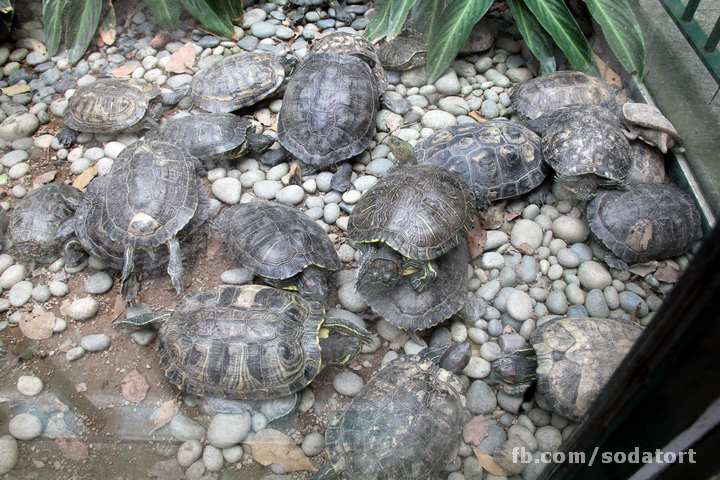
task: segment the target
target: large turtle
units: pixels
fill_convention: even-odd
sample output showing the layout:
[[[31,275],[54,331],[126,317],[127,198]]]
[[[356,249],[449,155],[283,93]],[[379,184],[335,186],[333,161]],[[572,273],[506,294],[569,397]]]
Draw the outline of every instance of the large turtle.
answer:
[[[702,238],[702,226],[700,214],[692,198],[680,189],[670,184],[660,183],[638,183],[629,185],[623,190],[600,192],[595,199],[588,204],[587,215],[591,231],[611,252],[604,254],[604,261],[612,267],[624,270],[628,269],[627,263],[643,262],[671,257],[683,254]]]
[[[83,199],[83,192],[73,186],[60,182],[55,182],[36,187],[18,202],[12,213],[9,223],[9,236],[19,254],[40,263],[51,263],[61,255],[63,248],[70,240],[74,232],[71,218]],[[76,255],[69,255],[70,263],[75,263]]]
[[[288,76],[292,74],[297,64],[297,59],[291,55],[283,59],[279,59],[273,54],[265,52],[241,52],[224,58],[213,65],[205,71],[195,76],[189,87],[187,95],[192,103],[205,110],[216,113],[227,113],[253,105],[268,97],[278,90]]]
[[[491,364],[492,371],[500,380],[499,387],[511,395],[523,394],[536,379],[537,391],[554,411],[574,421],[579,421],[587,412],[590,406],[643,331],[642,327],[629,321],[607,318],[580,318],[558,317],[539,325],[531,337],[531,347],[511,352],[506,352]]]
[[[435,260],[463,241],[473,224],[475,200],[473,193],[457,175],[437,165],[429,164],[401,168],[382,178],[366,192],[354,208],[348,220],[348,237],[356,243],[361,255],[358,267],[358,281],[368,274],[372,281],[385,284],[396,284],[402,275],[410,275],[411,286],[420,294],[427,286],[437,278],[438,268]]]
[[[306,214],[290,206],[268,201],[257,201],[232,206],[224,212],[214,225],[215,229],[223,238],[231,253],[247,268],[253,271],[267,283],[277,287],[295,289],[304,295],[312,296],[318,299],[324,299],[328,292],[328,276],[341,267],[341,262],[333,245],[325,231]]]
[[[83,201],[87,209],[98,208],[99,212],[85,214],[97,223],[109,240],[119,243],[124,249],[122,271],[122,292],[124,299],[130,297],[126,282],[135,268],[135,254],[137,249],[142,249],[154,257],[154,251],[165,244],[170,253],[167,269],[177,293],[182,294],[185,288],[185,282],[181,251],[177,235],[193,219],[199,225],[207,219],[208,210],[201,207],[207,194],[198,176],[205,173],[199,161],[176,142],[162,139],[152,139],[133,143],[125,148],[118,156],[110,172],[93,180]]]
[[[161,90],[155,85],[132,79],[100,79],[90,84],[78,87],[68,102],[63,118],[66,125],[56,136],[58,143],[64,147],[71,145],[79,132],[100,133],[115,133],[123,131],[134,132],[145,128],[158,129],[157,121],[162,113]]]
[[[438,131],[411,147],[396,136],[390,137],[389,146],[398,160],[405,163],[436,164],[456,173],[473,189],[479,207],[486,208],[493,201],[517,196],[530,192],[543,183],[550,169],[543,158],[541,138],[521,123],[503,120],[491,120],[479,123],[466,123],[449,127]],[[544,199],[543,191],[535,191],[530,199],[535,203],[542,203]]]
[[[302,389],[312,381],[325,363],[348,364],[359,354],[363,345],[372,343],[372,337],[363,327],[339,318],[325,316],[324,308],[318,301],[307,299],[286,290],[257,285],[227,286],[186,295],[172,310],[164,310],[113,321],[113,328],[130,332],[149,327],[159,327],[158,344],[161,366],[167,377],[183,391],[201,396],[242,400],[266,400],[290,395]]]
[[[379,369],[343,411],[332,414],[326,432],[326,449],[328,460],[321,470],[314,475],[312,480],[346,479],[359,480],[430,479],[455,458],[462,441],[461,431],[466,419],[465,390],[462,383],[456,375],[467,363],[470,355],[470,344],[466,342],[452,346],[441,356],[442,351],[428,348],[415,355],[398,358]]]
[[[364,151],[368,146],[375,131],[375,120],[379,103],[379,94],[376,79],[369,65],[355,56],[330,54],[321,52],[309,56],[304,60],[288,83],[281,110],[278,116],[278,138],[282,146],[305,164],[321,168],[338,164],[338,172],[332,177],[332,187],[339,191],[345,191],[353,185],[350,181],[352,170],[348,159]]]

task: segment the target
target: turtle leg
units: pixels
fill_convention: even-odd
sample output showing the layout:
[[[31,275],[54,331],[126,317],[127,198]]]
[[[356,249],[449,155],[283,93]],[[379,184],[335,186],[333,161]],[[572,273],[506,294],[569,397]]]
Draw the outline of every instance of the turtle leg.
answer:
[[[66,265],[72,268],[79,266],[82,262],[85,257],[85,251],[80,242],[75,238],[71,238],[64,246],[64,251],[66,258]]]
[[[57,133],[56,138],[61,147],[67,148],[74,143],[79,132],[70,128],[65,126]]]
[[[130,288],[131,282],[127,281],[133,273],[134,267],[134,248],[130,246],[126,246],[124,253],[122,274],[121,281],[121,296],[123,300],[131,300],[137,294],[136,290],[133,295]]]
[[[354,19],[353,15],[349,13],[345,10],[345,6],[343,1],[342,3],[337,0],[335,0],[332,4],[335,10],[335,18],[343,22],[348,24],[352,23],[353,19]]]
[[[358,261],[357,279],[364,277],[364,275],[368,273],[371,267],[374,258],[378,250],[377,246],[370,244],[358,244],[358,249],[360,250],[361,256],[359,262]]]
[[[302,6],[298,6],[295,16],[291,19],[290,24],[291,29],[297,23],[304,18],[305,14],[306,8]]]
[[[487,187],[476,184],[477,185],[473,185],[473,192],[475,196],[475,201],[476,209],[479,210],[486,211],[492,206],[490,190]]]
[[[603,261],[609,266],[616,269],[624,272],[628,271],[629,267],[627,263],[612,253],[608,251],[603,258]]]
[[[319,333],[319,339],[321,350],[322,359],[324,363],[329,363],[345,365],[353,361],[361,351],[364,345],[371,345],[373,342],[373,336],[363,327],[351,321],[340,317],[328,316],[324,320]]]
[[[276,140],[272,137],[266,135],[254,133],[249,133],[246,135],[247,145],[251,152],[260,153],[264,152],[270,148]]]
[[[169,274],[176,291],[177,295],[182,295],[185,290],[185,277],[180,246],[176,237],[173,237],[167,241],[168,247],[170,254],[170,258],[167,269],[167,273]]]
[[[438,275],[438,271],[437,264],[431,260],[430,261],[406,259],[403,266],[407,269],[417,269],[417,271],[410,274],[410,281],[413,288],[417,293],[422,293],[428,285],[436,280]]]
[[[161,96],[161,101],[162,105],[167,106],[174,106],[184,97],[185,97],[190,90],[190,86],[189,85],[170,92],[164,93]]]
[[[352,188],[353,185],[351,181],[352,171],[352,167],[349,161],[343,161],[337,164],[337,170],[333,176],[331,180],[331,185],[333,189],[340,192],[344,192]]]
[[[265,165],[272,166],[277,165],[286,160],[290,153],[284,147],[280,146],[280,148],[276,149],[270,149],[263,152],[260,156],[260,162]]]

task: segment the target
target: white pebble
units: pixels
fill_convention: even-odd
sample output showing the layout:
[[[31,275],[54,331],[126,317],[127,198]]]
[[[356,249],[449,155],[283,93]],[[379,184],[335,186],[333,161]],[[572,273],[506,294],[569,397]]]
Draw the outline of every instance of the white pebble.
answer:
[[[42,392],[44,386],[43,381],[39,378],[35,376],[31,375],[23,375],[18,378],[17,384],[17,388],[20,393],[27,396],[33,396],[37,395]]]

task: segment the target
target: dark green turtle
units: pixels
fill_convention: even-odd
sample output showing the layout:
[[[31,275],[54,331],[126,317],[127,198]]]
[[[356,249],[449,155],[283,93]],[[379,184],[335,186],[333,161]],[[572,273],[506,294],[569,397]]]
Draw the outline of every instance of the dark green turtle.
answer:
[[[627,263],[646,262],[651,260],[667,258],[683,254],[702,238],[702,226],[700,214],[692,198],[687,194],[673,185],[662,183],[635,183],[622,190],[600,192],[587,206],[587,216],[591,231],[610,251],[603,256],[604,260],[609,266],[627,271],[628,267]]]
[[[155,85],[132,79],[111,79],[100,79],[90,84],[78,87],[68,102],[63,118],[66,125],[56,136],[58,143],[65,148],[74,142],[78,132],[103,133],[133,132],[147,128],[158,129],[157,121],[162,113],[161,90]]]
[[[470,344],[466,342],[452,346],[443,355],[441,350],[427,348],[416,355],[397,358],[381,368],[343,410],[332,415],[327,427],[325,448],[329,459],[321,470],[313,476],[312,480],[347,479],[358,480],[431,479],[455,458],[462,441],[462,428],[466,421],[465,390],[461,381],[456,375],[468,362],[470,355]]]
[[[302,389],[312,381],[325,363],[348,364],[359,354],[363,345],[372,342],[372,336],[362,327],[339,318],[325,316],[324,308],[318,301],[307,299],[289,291],[266,286],[246,285],[242,286],[227,286],[186,295],[172,311],[164,310],[113,321],[114,329],[130,332],[149,327],[159,328],[158,349],[162,369],[170,380],[185,392],[207,397],[241,400],[265,400],[288,396]]]
[[[9,236],[12,241],[17,252],[24,257],[42,263],[51,263],[60,257],[64,247],[74,235],[72,217],[83,198],[83,192],[73,186],[60,182],[54,182],[37,187],[21,199],[13,210],[9,223]],[[69,253],[68,263],[77,263],[77,256]]]
[[[224,212],[214,225],[215,229],[223,238],[231,253],[247,268],[253,271],[267,283],[276,287],[297,289],[301,294],[324,300],[328,292],[328,276],[342,266],[341,262],[333,245],[325,231],[306,214],[290,206],[268,201],[256,201],[232,206]]]
[[[428,47],[412,37],[398,36],[389,41],[382,42],[377,49],[379,59],[383,66],[386,70],[399,71],[407,70],[425,65],[427,57]]]
[[[348,237],[356,243],[361,255],[358,267],[358,279],[360,283],[367,274],[372,281],[388,285],[395,285],[403,275],[408,275],[413,288],[420,293],[439,276],[436,259],[464,241],[473,223],[475,199],[473,193],[457,175],[437,165],[413,165],[398,169],[382,178],[366,192],[354,208],[348,220]]]
[[[507,352],[491,364],[492,371],[500,380],[499,387],[511,395],[520,395],[531,386],[533,381],[537,381],[537,391],[554,411],[574,421],[579,421],[587,412],[590,406],[642,332],[643,328],[629,321],[607,318],[576,318],[560,317],[549,320],[538,327],[531,336],[531,347],[513,352]]]

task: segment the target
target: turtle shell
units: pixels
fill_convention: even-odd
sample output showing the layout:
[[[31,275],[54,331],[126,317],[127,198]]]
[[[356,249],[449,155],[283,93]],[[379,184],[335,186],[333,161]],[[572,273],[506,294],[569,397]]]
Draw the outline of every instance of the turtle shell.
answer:
[[[472,188],[488,189],[489,193],[489,200],[498,200],[524,194],[541,184],[551,169],[543,159],[541,138],[521,123],[498,120],[491,120],[480,123],[468,123],[452,126],[438,131],[416,144],[413,150],[418,164],[436,164],[456,173]]]
[[[83,199],[83,192],[74,187],[61,182],[55,182],[36,187],[18,202],[11,215],[9,225],[10,238],[19,254],[30,259],[43,263],[50,263],[58,258],[65,243],[72,235],[72,229],[58,236],[58,229],[63,222],[73,215]]]
[[[158,349],[162,368],[170,380],[184,391],[202,396],[248,400],[263,400],[287,396],[302,389],[313,380],[319,370],[321,358],[318,335],[324,316],[324,309],[319,302],[306,299],[285,290],[255,285],[229,286],[187,295],[177,305],[169,318],[162,325],[158,334]]]
[[[376,78],[378,88],[382,93],[388,87],[388,81],[383,66],[373,44],[366,39],[361,35],[341,31],[337,31],[320,38],[314,43],[309,54],[322,53],[328,53],[338,55],[346,55],[355,56],[366,62],[371,68]]]
[[[494,43],[494,39],[492,34],[484,24],[480,21],[474,25],[470,33],[460,49],[460,54],[466,54],[486,51],[492,47]]]
[[[220,233],[232,254],[239,260],[242,265],[263,277],[282,280],[291,278],[310,266],[317,266],[330,271],[338,270],[341,266],[341,262],[333,245],[325,231],[306,214],[292,207],[280,203],[264,201],[256,201],[234,205],[226,210],[217,222],[216,230]]]
[[[602,191],[588,204],[587,215],[592,232],[619,258],[628,263],[642,262],[681,255],[694,245],[702,236],[702,227],[700,214],[691,197],[673,185],[661,183],[638,183],[628,185],[625,190],[609,191]]]
[[[548,403],[553,410],[577,422],[583,417],[592,403],[643,331],[641,327],[631,322],[625,322],[608,318],[556,318],[543,323],[532,333],[531,342],[537,354],[537,391]]]
[[[294,155],[304,162],[313,165],[329,165],[353,157],[366,149],[375,131],[375,119],[379,104],[378,91],[375,78],[367,63],[353,56],[341,56],[325,53],[317,53],[307,57],[301,64],[289,82],[283,100],[283,106],[278,116],[278,137],[281,144]]]
[[[79,87],[68,101],[68,105],[63,116],[64,123],[71,129],[83,132],[98,133],[110,133],[122,131],[134,131],[143,127],[142,119],[146,116],[151,104],[159,98],[161,91],[157,86],[132,79],[99,79],[95,82]]]
[[[622,112],[623,120],[631,124],[650,129],[657,130],[661,132],[666,133],[675,139],[680,144],[684,143],[674,126],[662,113],[657,107],[644,103],[637,103],[629,102],[622,105]]]
[[[336,474],[331,478],[365,480],[418,479],[422,480],[435,478],[435,473],[454,459],[461,443],[461,432],[465,417],[465,390],[459,379],[451,372],[440,367],[432,361],[417,355],[397,358],[381,368],[352,400],[343,412],[335,413],[329,421],[326,433],[326,448],[328,460]]]
[[[612,101],[615,97],[614,89],[603,78],[591,76],[581,72],[571,71],[557,71],[537,77],[529,81],[514,85],[509,90],[509,94],[512,104],[520,113],[529,118],[534,119],[544,114],[563,106],[573,104],[580,104],[597,105],[605,101]]]
[[[348,237],[357,243],[383,242],[406,257],[418,260],[432,260],[449,251],[463,241],[472,226],[475,211],[473,193],[457,175],[439,166],[431,165],[414,165],[399,169],[382,178],[366,192],[354,208],[348,219]]]
[[[286,76],[286,72],[283,66],[273,54],[262,52],[243,52],[226,57],[214,64],[203,73],[194,77],[189,90],[188,97],[193,104],[208,111],[218,113],[228,113],[254,104],[268,97],[281,86]]]
[[[389,70],[398,71],[406,70],[425,65],[428,51],[427,46],[411,37],[397,36],[391,40],[383,43],[378,47],[378,56],[380,61],[385,68]]]
[[[390,289],[385,285],[371,281],[368,275],[358,279],[357,291],[374,311],[396,326],[411,331],[427,329],[438,324],[458,312],[465,303],[467,295],[467,278],[468,252],[466,242],[461,243],[437,259],[438,278],[427,287],[422,293],[418,293],[412,286],[408,276],[404,276]]]
[[[638,183],[665,182],[666,178],[665,170],[664,157],[661,151],[657,148],[647,144],[643,141],[635,139],[628,142],[630,143],[632,162],[629,170],[625,178],[626,183]]]

